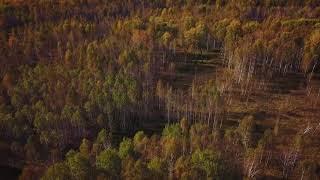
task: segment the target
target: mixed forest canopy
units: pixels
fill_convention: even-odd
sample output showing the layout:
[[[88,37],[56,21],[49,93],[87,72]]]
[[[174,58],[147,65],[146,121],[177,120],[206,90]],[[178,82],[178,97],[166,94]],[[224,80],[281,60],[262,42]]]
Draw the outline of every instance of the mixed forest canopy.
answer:
[[[25,179],[175,179],[255,179],[259,178],[316,179],[320,177],[320,75],[320,0],[0,0],[0,173],[2,166],[19,168],[21,172],[16,176]]]

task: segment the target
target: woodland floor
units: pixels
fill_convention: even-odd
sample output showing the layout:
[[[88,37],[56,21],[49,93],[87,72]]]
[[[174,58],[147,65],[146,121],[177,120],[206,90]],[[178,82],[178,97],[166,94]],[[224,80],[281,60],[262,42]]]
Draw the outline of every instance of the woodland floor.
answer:
[[[278,132],[274,140],[275,147],[273,153],[273,165],[268,169],[264,171],[264,176],[273,179],[281,178],[282,169],[281,168],[281,154],[293,146],[297,134],[303,134],[308,137],[309,141],[305,142],[304,149],[299,158],[304,159],[310,159],[315,158],[320,161],[320,80],[320,75],[315,73],[308,82],[303,73],[289,72],[284,75],[267,79],[262,76],[253,80],[250,85],[250,90],[249,94],[243,95],[240,91],[240,87],[236,84],[232,84],[228,92],[224,95],[228,96],[229,102],[227,108],[226,120],[224,122],[224,128],[232,127],[236,127],[241,119],[248,115],[253,115],[257,126],[256,136],[260,137],[266,129],[274,130],[275,125],[278,120]],[[162,73],[162,79],[171,85],[175,90],[186,90],[191,87],[193,80],[200,84],[208,80],[212,80],[220,84],[225,81],[227,68],[223,66],[223,55],[217,50],[212,52],[204,55],[203,59],[186,59],[183,61],[174,61],[177,73]]]

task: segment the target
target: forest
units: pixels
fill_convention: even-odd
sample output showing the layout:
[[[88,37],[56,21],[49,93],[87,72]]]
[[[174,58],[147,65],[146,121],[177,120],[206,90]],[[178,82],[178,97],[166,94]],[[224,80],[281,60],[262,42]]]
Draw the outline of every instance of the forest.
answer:
[[[0,179],[39,180],[102,180],[106,179],[119,180],[153,180],[236,179],[287,179],[320,180],[320,0],[0,0]]]

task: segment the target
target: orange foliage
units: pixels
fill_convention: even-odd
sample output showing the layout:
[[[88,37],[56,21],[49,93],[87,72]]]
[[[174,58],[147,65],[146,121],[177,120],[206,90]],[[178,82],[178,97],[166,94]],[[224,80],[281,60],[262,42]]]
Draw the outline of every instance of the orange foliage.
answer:
[[[131,40],[134,45],[147,45],[151,43],[151,38],[149,34],[148,35],[147,31],[143,30],[133,30],[133,31],[132,35]]]

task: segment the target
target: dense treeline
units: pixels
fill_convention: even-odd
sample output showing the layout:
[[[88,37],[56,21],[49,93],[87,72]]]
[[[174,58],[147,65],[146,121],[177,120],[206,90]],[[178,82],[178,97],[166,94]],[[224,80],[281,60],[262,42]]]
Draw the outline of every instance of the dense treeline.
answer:
[[[195,124],[191,127],[184,118],[180,124],[173,124],[166,127],[163,131],[162,136],[154,135],[151,137],[146,136],[142,131],[136,133],[133,139],[124,138],[117,149],[112,148],[107,145],[108,139],[106,130],[102,130],[94,142],[84,139],[77,152],[73,150],[67,153],[66,160],[50,166],[43,177],[43,179],[50,179],[53,177],[58,177],[62,179],[98,179],[110,178],[117,179],[121,178],[126,179],[166,179],[170,178],[179,179],[209,178],[226,179],[239,178],[240,173],[232,159],[227,158],[227,154],[232,155],[237,149],[230,149],[230,146],[235,148],[237,145],[222,146],[222,139],[221,134],[217,131],[213,131],[205,125],[201,124]]]
[[[224,179],[261,178],[265,169],[275,163],[282,164],[282,174],[285,179],[294,171],[301,171],[297,168],[302,168],[302,178],[311,179],[317,179],[316,170],[317,162],[313,160],[306,160],[301,162],[297,167],[291,161],[299,155],[304,148],[300,140],[303,137],[300,135],[296,137],[296,141],[290,145],[290,150],[287,161],[282,161],[280,155],[279,157],[272,155],[274,136],[270,130],[266,131],[258,141],[253,135],[256,127],[253,116],[247,116],[242,121],[237,128],[228,130],[224,132],[218,129],[213,130],[208,125],[200,123],[190,124],[186,119],[182,119],[179,124],[175,124],[167,125],[164,129],[161,136],[155,135],[149,137],[141,131],[137,132],[132,139],[128,138],[124,138],[117,148],[112,147],[108,142],[110,141],[107,131],[104,129],[100,131],[96,139],[92,142],[84,138],[78,150],[72,150],[67,153],[64,161],[55,163],[49,167],[42,178],[43,180],[56,178],[63,179],[198,179]],[[26,170],[22,176],[28,175]]]
[[[271,139],[275,133],[269,130],[256,134],[254,117],[239,118],[236,125],[228,125],[227,118],[228,108],[232,103],[231,88],[235,86],[240,89],[241,95],[248,99],[254,80],[261,78],[270,79],[292,72],[304,73],[308,81],[316,71],[320,71],[320,2],[316,0],[154,0],[128,0],[124,1],[112,0],[61,0],[57,1],[45,0],[36,1],[32,0],[0,0],[0,139],[8,144],[13,154],[27,164],[21,178],[44,175],[43,179],[94,179],[98,178],[149,179],[177,179],[212,178],[216,179],[255,178],[265,176],[263,169],[273,165],[282,167],[282,177],[286,178],[302,170],[304,178],[315,176],[317,164],[309,161],[300,161],[304,168],[297,167],[298,154],[302,151],[300,145],[301,133],[297,135],[297,142],[285,153],[285,158],[276,165],[270,163],[280,155],[270,155],[275,149],[272,145]],[[188,90],[175,89],[162,79],[161,74],[173,74],[176,70],[174,61],[184,61],[208,55],[218,49],[221,53],[223,64],[226,68],[221,83],[214,79],[201,84],[195,81]],[[163,131],[162,136],[154,135],[150,137],[140,132],[135,135],[133,139],[124,139],[116,150],[118,143],[115,136],[131,136],[150,119],[155,124],[164,122],[168,124]],[[38,164],[43,164],[49,169],[36,171]],[[80,144],[79,152],[68,150],[77,148]]]

